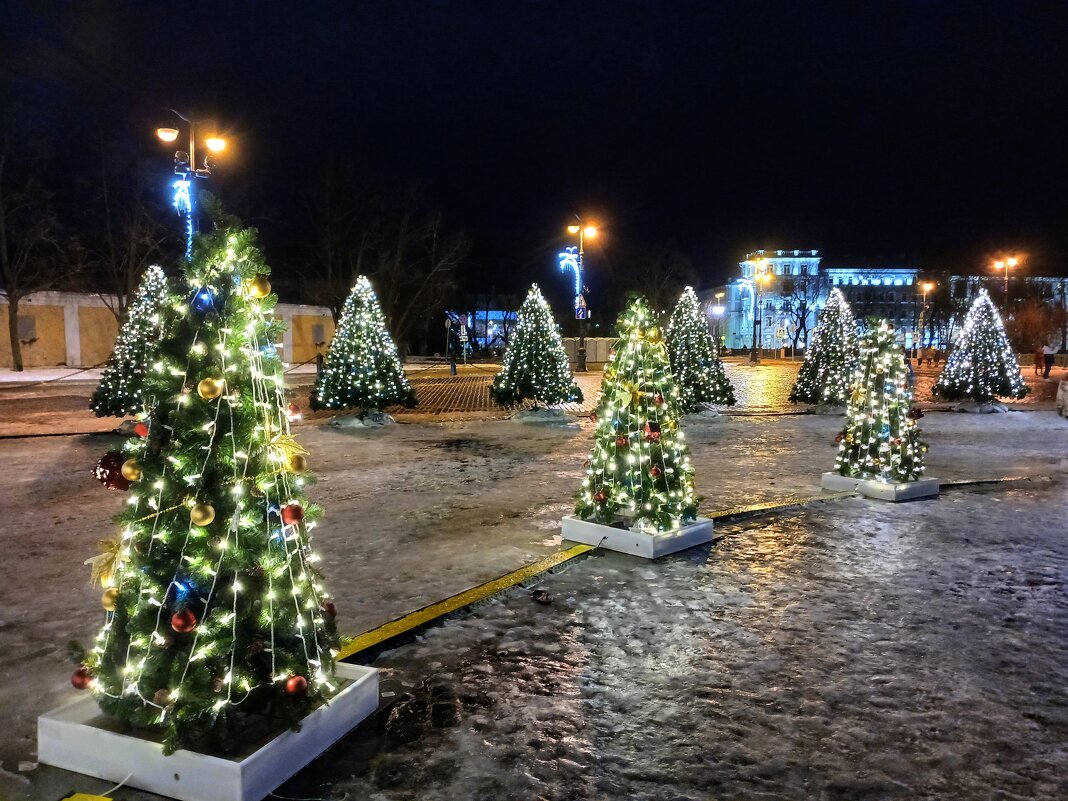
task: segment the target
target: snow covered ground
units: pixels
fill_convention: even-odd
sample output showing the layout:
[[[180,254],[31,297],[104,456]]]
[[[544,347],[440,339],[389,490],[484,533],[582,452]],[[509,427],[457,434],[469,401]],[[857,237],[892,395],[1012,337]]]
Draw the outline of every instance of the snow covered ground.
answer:
[[[315,540],[344,633],[355,633],[513,569],[559,548],[558,523],[580,481],[591,428],[583,419],[580,429],[546,428],[503,421],[397,425],[374,431],[339,431],[314,423],[297,428],[320,480],[310,493],[328,512]],[[714,565],[729,547],[735,578],[720,574],[688,601],[715,620],[744,612],[752,635],[707,628],[700,636],[710,652],[766,652],[775,637],[816,638],[830,624],[806,606],[814,570],[837,592],[811,601],[827,608],[863,596],[863,619],[898,642],[905,600],[931,597],[941,574],[973,588],[932,608],[945,628],[959,621],[966,632],[977,632],[978,619],[988,615],[998,637],[984,646],[990,658],[1016,665],[1036,644],[1001,640],[1002,592],[982,589],[998,575],[999,548],[1010,549],[1008,565],[1065,573],[1065,483],[1048,487],[948,494],[937,502],[893,507],[851,501],[775,522],[742,526],[753,533],[716,547]],[[89,475],[92,464],[109,447],[106,435],[0,441],[0,457],[6,465],[0,570],[0,763],[0,791],[35,798],[30,781],[49,781],[46,771],[20,773],[19,764],[35,762],[35,716],[71,696],[66,641],[91,639],[101,619],[98,590],[88,586],[83,560],[95,553],[123,496],[105,490]],[[833,463],[838,418],[816,416],[762,416],[694,420],[687,425],[704,511],[818,491],[819,474]],[[1068,450],[1068,425],[1050,411],[984,417],[938,413],[921,420],[931,444],[930,473],[947,479],[1053,473]],[[698,554],[663,566],[599,560],[628,582],[626,606],[604,597],[605,617],[578,616],[536,648],[568,650],[581,628],[607,638],[615,625],[657,615],[666,598],[702,571]],[[640,665],[688,666],[671,686],[705,694],[714,664],[684,660],[672,643],[655,636],[637,651],[622,627],[614,645]],[[565,775],[576,758],[550,738],[532,737],[553,750],[543,753],[512,732],[510,765],[546,759]],[[790,688],[767,666],[768,681],[740,682],[718,692],[746,694],[763,709],[772,705],[773,688]],[[581,684],[562,684],[555,665],[532,660],[522,680],[573,693],[583,709]],[[825,713],[827,737],[857,739],[868,707],[837,728],[837,706]],[[412,665],[407,682],[437,659],[402,648],[389,656],[390,666]],[[892,606],[867,585],[882,575],[893,589],[892,564],[908,579]],[[641,705],[629,741],[641,745],[647,727],[663,728],[662,713]],[[1047,648],[1064,648],[1063,608],[1041,607],[1042,614],[1062,624],[1045,635]],[[484,685],[520,698],[515,672],[506,671]],[[506,708],[517,730],[537,716],[537,708]],[[383,798],[421,797],[403,777]],[[792,558],[765,559],[780,542],[799,542]],[[778,702],[784,731],[796,711],[789,693]],[[878,552],[846,546],[871,529]],[[955,689],[962,705],[985,688],[965,684]],[[906,685],[886,700],[886,715],[897,716],[892,702],[910,697]],[[670,750],[656,755],[658,776],[669,770]],[[1064,708],[1050,708],[1049,725],[1062,725]],[[463,639],[434,647],[465,654]],[[570,581],[592,567],[581,566],[553,580]],[[762,748],[748,739],[742,753],[752,760]],[[466,792],[442,797],[482,797],[477,781]],[[692,769],[692,753],[676,763],[679,774]],[[593,722],[584,735],[607,747]],[[682,713],[687,728],[698,725],[697,711]],[[910,522],[901,530],[892,522],[896,509]],[[848,698],[859,704],[866,689],[857,684]],[[710,696],[699,703],[711,711],[722,700]],[[941,544],[933,552],[922,547],[929,535]],[[1027,633],[1047,625],[1027,618]],[[798,685],[821,674],[817,664]],[[619,721],[604,723],[617,739]],[[764,581],[762,594],[743,588]],[[1043,718],[1030,724],[1039,732],[1047,726]],[[739,740],[747,717],[734,724]],[[644,770],[636,756],[629,772]],[[767,527],[783,535],[758,536]],[[560,602],[541,614],[559,614]],[[549,589],[563,599],[573,591]],[[782,772],[767,781],[787,781]],[[463,726],[475,725],[466,711]]]

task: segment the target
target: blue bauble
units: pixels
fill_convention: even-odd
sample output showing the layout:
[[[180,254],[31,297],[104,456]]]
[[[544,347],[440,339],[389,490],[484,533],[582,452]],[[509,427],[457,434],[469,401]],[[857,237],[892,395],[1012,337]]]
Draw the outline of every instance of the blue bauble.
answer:
[[[200,287],[194,294],[190,302],[193,309],[200,314],[206,314],[212,311],[216,310],[217,296],[214,290],[209,287]]]

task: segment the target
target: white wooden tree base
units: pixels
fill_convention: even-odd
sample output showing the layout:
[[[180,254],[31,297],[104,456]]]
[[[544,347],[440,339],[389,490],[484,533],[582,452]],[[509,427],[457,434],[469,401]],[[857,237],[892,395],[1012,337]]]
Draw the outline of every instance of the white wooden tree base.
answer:
[[[844,476],[834,472],[824,472],[821,478],[822,489],[837,491],[855,491],[869,498],[897,502],[938,495],[940,491],[939,480],[935,478],[926,478],[905,482],[883,482],[878,480]]]
[[[300,731],[286,730],[250,754],[230,758],[181,750],[165,756],[158,742],[107,730],[99,726],[106,721],[93,698],[87,695],[38,717],[38,750],[40,762],[117,783],[129,777],[125,784],[184,801],[260,801],[378,709],[378,670],[339,662],[336,666],[337,676],[350,681],[329,703],[314,710],[302,722]]]
[[[600,523],[581,519],[574,516],[565,516],[562,521],[562,533],[564,539],[646,558],[653,559],[711,541],[713,537],[713,520],[699,516],[695,522],[684,525],[677,530],[657,533],[646,533],[635,528],[629,529],[617,528]]]

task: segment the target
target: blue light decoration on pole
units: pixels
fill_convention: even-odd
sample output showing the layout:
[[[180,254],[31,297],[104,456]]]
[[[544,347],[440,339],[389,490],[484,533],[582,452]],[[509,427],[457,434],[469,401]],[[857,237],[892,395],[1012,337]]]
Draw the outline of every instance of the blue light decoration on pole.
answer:
[[[192,256],[193,235],[197,230],[195,211],[196,192],[192,180],[196,178],[206,178],[211,174],[212,162],[211,154],[223,151],[227,144],[225,139],[217,136],[210,136],[204,139],[204,145],[209,152],[204,159],[202,167],[196,167],[196,142],[194,122],[171,108],[172,113],[188,124],[188,151],[177,150],[174,156],[175,174],[181,177],[173,183],[173,193],[172,203],[177,212],[184,217],[186,233],[186,259],[190,260]],[[156,130],[159,139],[167,144],[177,140],[179,132],[176,128],[162,127]]]
[[[578,236],[578,247],[570,246],[558,254],[560,270],[565,273],[571,271],[574,276],[574,298],[575,316],[579,323],[579,339],[578,343],[576,371],[583,372],[587,371],[586,360],[586,325],[590,315],[584,296],[583,270],[584,238],[597,236],[596,226],[586,224],[576,215],[577,224],[572,224],[567,227],[567,233]]]

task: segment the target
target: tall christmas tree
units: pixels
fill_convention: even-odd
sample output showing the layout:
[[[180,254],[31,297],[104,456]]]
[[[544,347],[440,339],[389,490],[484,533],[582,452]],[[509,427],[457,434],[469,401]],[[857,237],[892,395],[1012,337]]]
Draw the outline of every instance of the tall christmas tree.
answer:
[[[327,355],[324,368],[317,378],[311,397],[311,405],[314,410],[360,408],[366,411],[379,410],[391,404],[415,405],[415,394],[401,366],[397,350],[385,324],[383,312],[371,284],[365,276],[359,276],[344,304],[338,326]]]
[[[503,406],[517,404],[528,398],[546,405],[552,405],[570,402],[582,402],[583,396],[571,372],[569,361],[551,311],[538,286],[534,283],[520,309],[500,371],[494,379],[490,392],[495,401]]]
[[[335,612],[322,587],[310,546],[310,530],[319,511],[304,499],[307,461],[288,429],[282,364],[273,346],[283,327],[273,316],[268,270],[249,230],[224,230],[196,239],[191,260],[184,267],[189,289],[172,298],[175,317],[159,347],[144,390],[155,398],[145,437],[126,443],[121,475],[131,482],[128,501],[103,555],[94,559],[94,577],[102,582],[105,623],[72,680],[76,687],[90,687],[104,712],[136,726],[162,729],[164,749],[225,747],[241,740],[244,723],[254,714],[293,725],[334,691]]]
[[[847,403],[849,391],[857,365],[857,343],[856,324],[846,299],[838,288],[832,288],[827,303],[821,312],[797,379],[789,397],[790,401],[838,406]]]
[[[717,345],[701,312],[697,297],[692,287],[686,287],[677,303],[666,332],[668,350],[672,371],[680,390],[680,407],[683,412],[695,411],[702,404],[732,405],[736,402],[732,385],[726,375]]]
[[[667,531],[696,519],[698,499],[694,489],[693,471],[684,435],[678,424],[680,392],[672,378],[668,355],[656,317],[644,297],[632,300],[617,322],[618,336],[613,359],[604,372],[601,398],[596,414],[595,440],[575,511],[580,518],[610,524],[620,517],[649,531]]]
[[[114,350],[104,370],[102,377],[91,398],[90,407],[98,417],[111,416],[122,417],[144,411],[143,390],[146,371],[152,360],[154,351],[163,329],[164,320],[168,312],[165,306],[168,295],[168,283],[161,267],[153,265],[147,269],[128,308],[125,320],[117,338]]]
[[[892,323],[881,319],[861,338],[859,364],[855,373],[848,404],[844,428],[837,438],[840,444],[834,468],[840,475],[889,482],[904,482],[916,480],[922,476],[927,445],[920,440],[920,431],[915,423],[918,415],[911,410],[912,395],[907,382],[907,373],[902,346],[897,341]]]
[[[1029,390],[1023,379],[1017,358],[1006,334],[1000,315],[985,289],[981,289],[967,315],[957,342],[933,388],[934,393],[948,400],[970,399],[980,403],[992,401],[996,397],[1019,399],[1024,397]]]

